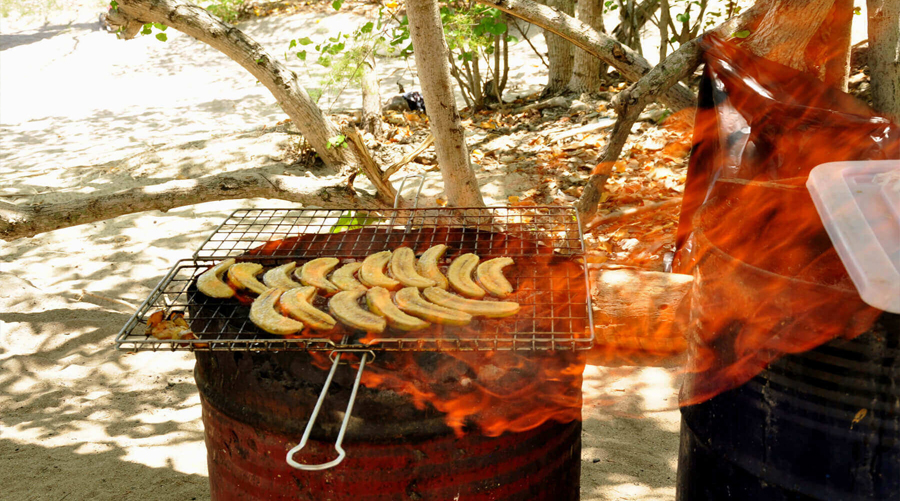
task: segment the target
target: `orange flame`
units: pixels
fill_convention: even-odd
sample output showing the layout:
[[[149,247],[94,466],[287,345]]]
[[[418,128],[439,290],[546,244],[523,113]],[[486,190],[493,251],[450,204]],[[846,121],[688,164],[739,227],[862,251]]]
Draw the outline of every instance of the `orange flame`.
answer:
[[[838,337],[852,338],[866,331],[881,312],[862,302],[836,253],[804,185],[811,169],[820,164],[840,160],[900,158],[900,129],[848,95],[827,87],[810,76],[761,59],[714,38],[707,42],[706,84],[701,84],[701,102],[696,117],[694,142],[677,241],[680,248],[675,270],[694,274],[690,314],[688,379],[682,394],[682,405],[693,404],[740,385],[757,375],[768,363],[785,354],[806,351]]]

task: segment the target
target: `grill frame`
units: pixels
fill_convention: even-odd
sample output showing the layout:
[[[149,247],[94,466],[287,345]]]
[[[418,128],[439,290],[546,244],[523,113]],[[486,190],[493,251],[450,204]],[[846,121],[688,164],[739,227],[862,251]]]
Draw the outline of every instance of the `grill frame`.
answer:
[[[573,208],[554,206],[528,206],[524,207],[351,209],[237,209],[203,242],[192,258],[178,261],[156,286],[118,334],[115,341],[117,349],[127,351],[187,350],[193,351],[461,351],[513,350],[518,351],[587,350],[593,346],[595,336],[583,237],[577,213]],[[189,289],[197,276],[215,262],[231,257],[268,264],[330,256],[345,259],[361,259],[375,251],[390,248],[392,235],[401,239],[433,227],[432,240],[439,229],[456,228],[474,234],[471,251],[478,253],[485,245],[494,256],[507,255],[515,259],[533,257],[520,245],[519,254],[491,248],[494,236],[513,237],[551,247],[554,253],[573,261],[581,257],[581,277],[565,275],[564,280],[584,280],[584,303],[567,301],[568,316],[539,317],[550,322],[550,331],[509,332],[502,336],[426,337],[410,333],[408,337],[380,337],[365,344],[357,338],[298,337],[287,338],[262,332],[245,317],[238,332],[219,332],[214,340],[204,331],[197,331],[201,340],[159,340],[140,330],[152,313],[162,309],[166,318],[179,311],[189,316],[196,292]],[[299,235],[342,233],[347,236],[362,228],[379,228],[387,237],[387,242],[377,242],[378,247],[351,245],[347,246],[343,235],[336,245],[339,252],[325,253],[302,246],[279,250],[277,255],[247,256],[247,252],[278,240]],[[535,313],[530,321],[534,327],[538,322],[536,304],[531,304]],[[584,332],[571,332],[571,325],[582,326]],[[199,317],[189,319],[193,330]],[[257,332],[252,336],[243,336],[247,330]],[[245,305],[232,310],[248,311]],[[559,292],[548,291],[551,298]]]

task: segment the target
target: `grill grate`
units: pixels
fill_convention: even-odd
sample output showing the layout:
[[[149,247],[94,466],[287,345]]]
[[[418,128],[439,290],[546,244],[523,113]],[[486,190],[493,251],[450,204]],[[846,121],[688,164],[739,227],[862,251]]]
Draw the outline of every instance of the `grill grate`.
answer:
[[[118,335],[115,343],[120,350],[189,350],[314,351],[351,350],[424,351],[463,350],[569,350],[590,349],[594,338],[589,289],[583,262],[577,262],[585,250],[575,210],[562,207],[497,207],[472,209],[444,208],[356,210],[294,209],[243,209],[235,211],[201,246],[192,260],[179,261],[157,286]],[[344,262],[361,260],[372,253],[405,245],[413,248],[417,254],[440,242],[449,246],[443,265],[462,253],[474,252],[484,259],[509,255],[517,264],[505,271],[516,292],[510,299],[522,305],[518,316],[502,319],[477,319],[463,327],[436,326],[416,333],[389,329],[376,338],[341,327],[330,337],[299,336],[285,337],[265,333],[249,321],[249,297],[225,300],[209,298],[196,291],[195,279],[213,264],[228,257],[257,262],[267,267],[294,261],[299,262],[320,257],[335,257]],[[183,313],[197,340],[160,340],[150,336],[146,325],[150,315],[161,310],[166,318]],[[323,298],[315,305],[327,312]]]

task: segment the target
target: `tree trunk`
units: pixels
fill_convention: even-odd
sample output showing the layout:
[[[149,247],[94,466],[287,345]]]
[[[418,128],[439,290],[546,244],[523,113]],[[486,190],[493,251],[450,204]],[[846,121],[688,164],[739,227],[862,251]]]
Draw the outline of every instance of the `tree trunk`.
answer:
[[[900,121],[900,0],[867,0],[869,49],[867,59],[870,72],[873,107],[889,116],[895,121]]]
[[[381,118],[381,101],[379,81],[375,69],[375,61],[374,54],[370,54],[368,58],[361,64],[362,73],[361,78],[361,85],[363,106],[361,126],[364,131],[370,133],[377,138],[381,138],[383,134],[383,124]]]
[[[588,52],[579,48],[575,48],[572,77],[569,83],[569,90],[579,93],[586,92],[597,92],[599,88],[602,62]],[[603,11],[603,0],[579,0],[576,7],[576,19],[600,32],[604,31],[602,11]]]
[[[134,38],[143,24],[153,22],[167,25],[215,48],[239,64],[261,83],[266,86],[290,118],[327,166],[338,169],[345,169],[356,161],[346,148],[327,148],[328,139],[340,134],[338,127],[326,118],[297,81],[297,76],[274,57],[267,53],[262,46],[235,27],[221,21],[199,6],[180,0],[119,0],[117,10],[109,13],[108,20],[112,27],[122,27],[125,38]]]
[[[415,0],[407,2],[407,13],[416,64],[432,132],[435,139],[435,149],[444,184],[444,190],[449,204],[453,206],[485,206],[470,161],[465,140],[465,132],[461,124],[452,88],[448,56],[449,50],[443,35],[443,29],[436,0]]]
[[[565,90],[572,76],[573,66],[573,48],[570,42],[560,36],[555,35],[552,31],[544,30],[545,39],[548,50],[548,59],[549,63],[548,82],[543,92],[543,96],[549,96],[558,94]],[[575,5],[574,0],[547,0],[546,5],[559,12],[570,16],[574,15]]]
[[[613,30],[612,35],[615,39],[630,46],[629,41],[634,30],[640,31],[647,22],[651,19],[656,10],[660,8],[660,0],[644,0],[637,5],[633,14],[632,19],[624,20]]]
[[[623,77],[630,81],[636,81],[650,70],[650,64],[640,55],[611,37],[599,32],[570,16],[559,13],[548,7],[529,0],[474,0],[479,3],[493,7],[562,36],[578,47],[587,51],[618,70]],[[674,111],[694,106],[696,101],[695,95],[684,85],[677,84],[660,96],[660,100]]]
[[[825,84],[847,92],[850,64],[851,38],[853,11],[853,0],[835,0],[821,27],[807,47],[807,59],[813,61],[812,66],[818,67],[824,66],[823,80]]]
[[[829,13],[835,0],[795,0],[791,1],[769,0],[760,0],[754,6],[764,8],[766,12],[750,35],[743,41],[742,46],[757,55],[804,72],[810,73],[824,81],[825,65],[817,66],[818,62],[809,60],[807,48]]]

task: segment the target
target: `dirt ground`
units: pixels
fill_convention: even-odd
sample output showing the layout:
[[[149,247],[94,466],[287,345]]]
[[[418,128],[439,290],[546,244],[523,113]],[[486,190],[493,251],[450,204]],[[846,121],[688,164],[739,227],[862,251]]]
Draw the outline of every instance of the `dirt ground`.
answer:
[[[124,353],[115,351],[112,340],[137,306],[177,259],[187,258],[226,215],[241,207],[285,207],[290,205],[273,199],[206,203],[170,211],[139,213],[0,244],[0,443],[2,498],[12,500],[203,500],[209,497],[199,400],[192,376],[192,356],[181,353]],[[289,136],[272,126],[286,117],[265,90],[225,57],[175,32],[165,44],[149,37],[124,43],[99,30],[100,2],[80,1],[44,17],[0,20],[0,200],[26,204],[38,193],[53,202],[96,190],[121,189],[230,169],[283,169]],[[585,373],[582,500],[672,500],[678,443],[677,379],[675,368],[623,368],[589,367]],[[289,17],[254,20],[241,26],[277,54],[298,33],[322,31],[313,14],[296,14]],[[488,201],[500,204],[535,182],[531,177],[484,170],[479,176]],[[543,79],[526,47],[517,47],[514,93],[529,94],[540,88]],[[384,88],[413,81],[405,62],[386,61]],[[352,13],[341,14],[327,23],[326,32],[338,24],[362,19]],[[436,173],[430,172],[426,192],[440,193]],[[349,92],[334,108],[351,107],[359,99]]]

